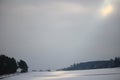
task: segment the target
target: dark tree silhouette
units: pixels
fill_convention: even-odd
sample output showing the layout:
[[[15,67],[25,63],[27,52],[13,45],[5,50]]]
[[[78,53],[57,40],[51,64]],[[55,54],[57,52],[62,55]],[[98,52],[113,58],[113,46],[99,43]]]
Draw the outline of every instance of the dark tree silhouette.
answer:
[[[109,68],[120,67],[120,57],[116,57],[113,59],[101,61],[92,61],[80,63],[74,64],[69,66],[69,67],[61,69],[64,70],[79,70],[92,69],[96,69],[105,68]],[[59,70],[60,70],[60,69],[59,68]]]
[[[0,55],[0,75],[6,74],[15,73],[18,67],[17,66],[16,60],[13,58],[8,57],[4,55]]]
[[[11,63],[11,68],[13,73],[17,71],[18,67],[15,59],[13,57],[11,60],[12,65]]]
[[[15,73],[19,67],[20,69],[21,67],[21,72],[27,72],[28,71],[28,67],[25,61],[21,60],[20,61],[19,63],[18,61],[18,65],[15,59],[14,58],[10,58],[10,57],[4,55],[0,55],[0,75],[8,74]]]
[[[25,61],[21,60],[18,62],[18,65],[21,70],[21,72],[27,72],[28,71],[28,67]]]
[[[116,67],[120,66],[120,58],[119,57],[115,57],[114,62],[114,67]]]

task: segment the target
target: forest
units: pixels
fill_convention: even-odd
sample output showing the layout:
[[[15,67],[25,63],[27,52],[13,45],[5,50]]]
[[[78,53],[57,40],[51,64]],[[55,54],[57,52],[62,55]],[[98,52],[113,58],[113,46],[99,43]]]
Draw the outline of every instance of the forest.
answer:
[[[69,67],[61,69],[58,70],[81,70],[92,69],[96,69],[107,68],[111,68],[120,67],[120,57],[116,57],[114,59],[99,61],[91,61],[79,63],[74,63],[74,64],[69,66]]]

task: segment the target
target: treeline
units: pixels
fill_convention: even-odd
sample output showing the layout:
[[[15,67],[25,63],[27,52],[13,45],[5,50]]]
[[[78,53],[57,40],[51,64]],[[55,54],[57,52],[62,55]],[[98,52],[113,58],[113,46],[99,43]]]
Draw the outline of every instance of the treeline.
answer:
[[[28,67],[25,61],[23,60],[21,60],[17,62],[14,58],[10,58],[10,57],[4,55],[0,55],[0,75],[7,74],[9,74],[17,72],[17,69],[20,69],[22,73],[23,72],[27,72],[28,71]]]
[[[91,61],[87,62],[79,63],[74,64],[66,68],[62,69],[59,70],[80,70],[93,69],[107,68],[111,68],[120,67],[120,57],[116,57],[113,59],[102,61]]]

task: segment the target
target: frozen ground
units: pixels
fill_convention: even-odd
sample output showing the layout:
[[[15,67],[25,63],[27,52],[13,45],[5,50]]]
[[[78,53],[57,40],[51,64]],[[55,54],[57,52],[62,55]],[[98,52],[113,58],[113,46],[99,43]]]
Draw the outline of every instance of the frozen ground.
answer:
[[[17,75],[9,77],[8,77],[0,80],[120,80],[120,68],[113,68],[111,69],[103,69],[87,70],[71,71],[62,71],[46,72],[30,72]]]

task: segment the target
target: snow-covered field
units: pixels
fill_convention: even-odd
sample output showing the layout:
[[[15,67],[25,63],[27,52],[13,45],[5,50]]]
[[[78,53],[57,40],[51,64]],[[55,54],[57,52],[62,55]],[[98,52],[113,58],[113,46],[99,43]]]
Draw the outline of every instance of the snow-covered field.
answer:
[[[0,80],[120,80],[120,68],[113,68],[111,69],[102,69],[86,70],[70,71],[61,71],[45,72],[30,72],[17,75],[9,77],[2,79]]]

